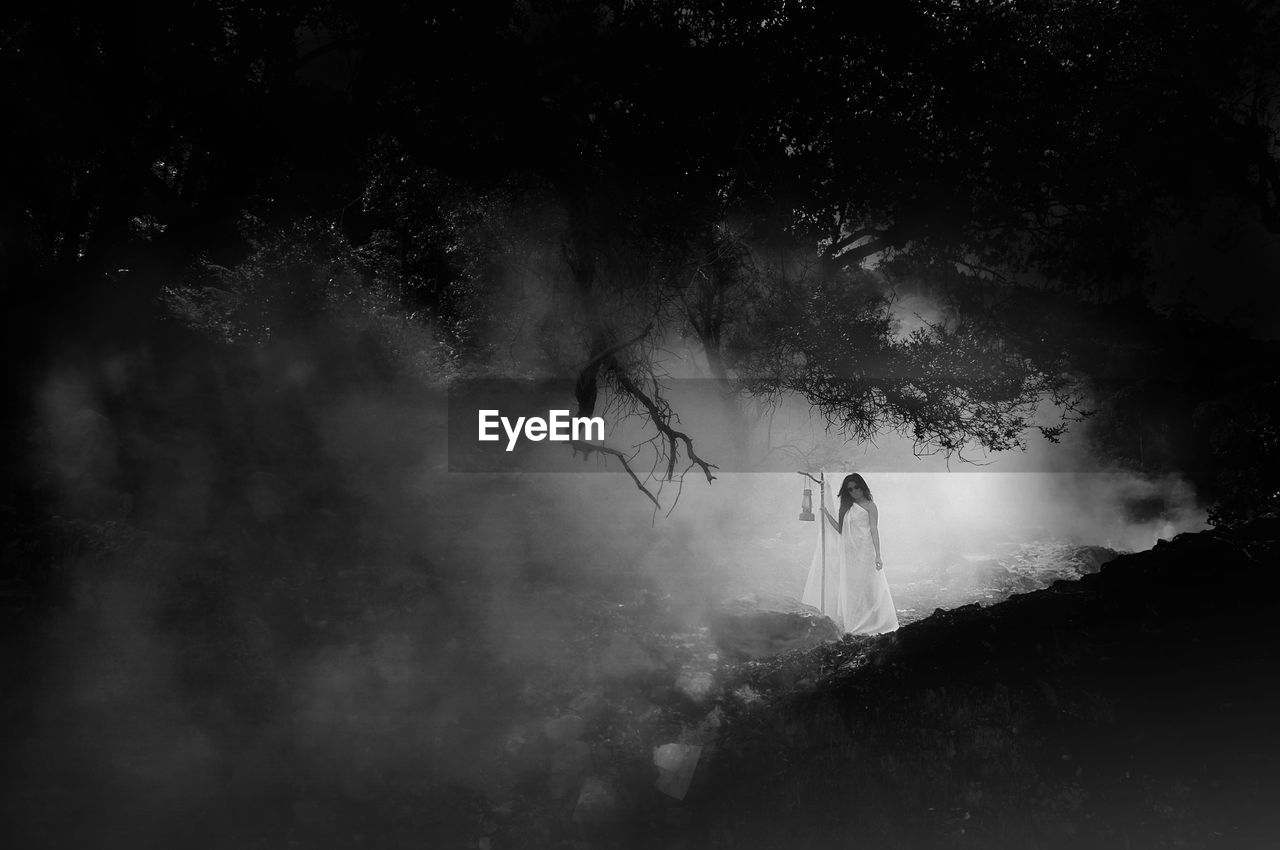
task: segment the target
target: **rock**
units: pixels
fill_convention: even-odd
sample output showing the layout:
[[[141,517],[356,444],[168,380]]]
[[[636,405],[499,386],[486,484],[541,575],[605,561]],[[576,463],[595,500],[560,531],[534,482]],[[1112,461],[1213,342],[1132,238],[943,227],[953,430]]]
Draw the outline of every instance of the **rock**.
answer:
[[[664,794],[678,800],[683,800],[687,792],[702,753],[702,746],[679,743],[669,743],[654,748],[653,763],[659,770],[659,776],[655,783],[655,787]]]
[[[595,828],[607,827],[613,825],[618,821],[621,811],[618,795],[612,786],[607,780],[597,777],[588,777],[582,784],[572,818],[574,823],[584,827]]]
[[[1268,605],[1278,595],[1277,546],[1245,543],[1223,532],[1181,536],[1157,551],[1119,556],[1098,573],[982,607],[976,604],[937,613],[888,637],[849,642],[808,654],[798,652],[727,675],[724,725],[719,735],[653,737],[651,741],[705,746],[687,797],[699,846],[784,846],[777,838],[781,812],[795,828],[785,846],[828,846],[860,846],[883,841],[885,819],[904,812],[902,844],[913,846],[987,846],[1005,836],[1030,837],[1055,846],[1103,846],[1133,835],[1134,847],[1169,843],[1170,831],[1195,833],[1186,844],[1224,843],[1220,818],[1178,817],[1182,812],[1212,812],[1240,781],[1240,824],[1256,824],[1258,839],[1241,846],[1262,846],[1274,818],[1265,795],[1243,793],[1256,780],[1223,776],[1229,764],[1251,764],[1264,777],[1275,754],[1276,688],[1259,687],[1280,659],[1280,635],[1272,619],[1207,596],[1207,586]],[[777,710],[741,711],[770,668],[792,669],[818,685],[804,700],[782,689]],[[681,837],[659,817],[679,805],[654,789],[650,831],[633,845],[673,847]],[[846,648],[871,659],[853,676],[828,674]],[[1078,547],[1058,543],[1031,550],[1053,564],[1063,563]],[[857,781],[864,788],[892,786],[901,797],[888,812],[883,794],[842,793]],[[675,772],[682,753],[674,748],[651,770]],[[919,766],[933,766],[944,780],[919,781]],[[1073,826],[1046,828],[1046,812]],[[1154,817],[1151,800],[1166,808]],[[707,754],[713,741],[722,755]]]
[[[751,595],[722,604],[711,616],[711,631],[717,647],[731,658],[761,658],[796,649],[808,649],[840,638],[841,632],[836,623],[815,608],[788,597],[769,595]]]
[[[713,675],[708,671],[701,671],[689,670],[681,673],[676,682],[676,688],[695,702],[704,699],[711,691],[713,684]]]
[[[1082,574],[1090,574],[1098,572],[1103,566],[1119,556],[1118,551],[1102,546],[1082,546],[1075,549],[1070,557]]]

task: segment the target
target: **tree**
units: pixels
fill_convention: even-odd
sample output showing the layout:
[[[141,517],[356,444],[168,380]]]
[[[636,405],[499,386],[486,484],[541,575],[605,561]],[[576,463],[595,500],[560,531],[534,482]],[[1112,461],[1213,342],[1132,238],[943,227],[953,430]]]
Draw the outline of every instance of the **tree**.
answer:
[[[163,284],[201,260],[231,268],[252,254],[238,224],[246,214],[270,225],[327,217],[414,313],[433,324],[460,364],[495,367],[495,338],[523,333],[542,368],[577,380],[581,413],[608,396],[650,422],[665,480],[688,468],[714,476],[665,399],[663,353],[675,340],[692,342],[722,385],[747,393],[797,392],[859,439],[888,427],[942,452],[1019,446],[1038,399],[1058,401],[1062,428],[1074,414],[1079,371],[1051,320],[1024,327],[1001,312],[1012,300],[1045,305],[1135,292],[1145,280],[1143,251],[1151,233],[1222,195],[1242,196],[1275,229],[1275,14],[1262,5],[1048,0],[1015,4],[924,0],[862,7],[836,2],[476,2],[425,13],[413,3],[202,6],[192,17],[127,20],[76,6],[9,13],[4,60],[17,122],[38,129],[7,181],[5,270],[9,316],[40,315],[9,337],[14,350],[45,347],[29,330],[56,319],[44,343],[109,301],[143,313]],[[899,284],[925,288],[964,308],[903,338],[886,321],[880,296]],[[875,364],[852,375],[836,355],[846,345]],[[21,397],[22,370],[9,374],[10,396]]]

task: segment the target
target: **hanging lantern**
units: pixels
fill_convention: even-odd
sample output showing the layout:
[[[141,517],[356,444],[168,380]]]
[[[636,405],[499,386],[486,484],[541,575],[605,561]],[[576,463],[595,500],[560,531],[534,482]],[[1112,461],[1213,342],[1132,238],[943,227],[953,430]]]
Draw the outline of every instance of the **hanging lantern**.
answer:
[[[805,488],[803,491],[801,511],[799,516],[799,520],[804,521],[814,521],[815,517],[812,511],[812,492],[810,488]]]

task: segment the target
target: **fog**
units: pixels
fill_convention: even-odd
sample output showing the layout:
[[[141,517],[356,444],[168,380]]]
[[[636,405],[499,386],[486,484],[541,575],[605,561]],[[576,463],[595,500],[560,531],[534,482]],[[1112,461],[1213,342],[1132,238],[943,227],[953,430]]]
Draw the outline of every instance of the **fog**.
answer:
[[[523,483],[549,500],[536,515],[518,524],[521,546],[531,561],[581,561],[584,536],[603,573],[635,574],[656,580],[667,593],[699,593],[704,599],[721,599],[752,592],[799,596],[816,542],[816,523],[798,520],[803,488],[810,486],[817,505],[818,489],[794,473],[728,473],[711,483],[688,481],[673,514],[652,520],[652,513],[625,475],[542,475]],[[1057,541],[1137,552],[1178,533],[1205,528],[1204,517],[1188,484],[1176,478],[1149,479],[1126,473],[866,472],[880,511],[880,534],[890,582],[941,576],[946,567],[964,558],[996,557],[1004,546],[1041,541]],[[456,476],[459,490],[474,485],[469,476]],[[564,529],[572,529],[569,540],[561,539]]]
[[[62,544],[52,569],[60,600],[11,663],[18,686],[6,705],[16,743],[3,772],[25,829],[64,843],[97,846],[183,842],[188,846],[230,846],[250,835],[364,836],[372,823],[398,823],[406,843],[464,828],[471,793],[484,800],[557,782],[527,752],[540,724],[581,694],[654,664],[616,624],[619,616],[673,633],[696,632],[715,603],[751,592],[799,597],[815,543],[816,524],[798,521],[803,479],[792,471],[803,459],[765,452],[776,472],[724,471],[711,483],[691,475],[678,490],[668,485],[658,512],[621,471],[493,475],[449,472],[442,382],[424,379],[422,361],[386,353],[381,329],[346,320],[252,345],[226,346],[190,337],[145,341],[106,358],[61,360],[43,384],[41,428],[31,439],[60,509],[52,522]],[[1044,472],[1056,448],[1077,468],[1082,444],[1038,448],[1020,461],[1041,471],[1009,471],[914,458],[908,445],[887,437],[876,447],[813,443],[839,468],[863,471],[880,506],[883,549],[891,588],[933,579],[964,558],[988,557],[1012,542],[1069,540],[1131,550],[1203,524],[1203,512],[1183,482],[1111,472]],[[713,463],[728,432],[715,426],[725,407],[686,399],[681,420]],[[757,420],[750,433],[767,442],[780,434],[778,415]]]

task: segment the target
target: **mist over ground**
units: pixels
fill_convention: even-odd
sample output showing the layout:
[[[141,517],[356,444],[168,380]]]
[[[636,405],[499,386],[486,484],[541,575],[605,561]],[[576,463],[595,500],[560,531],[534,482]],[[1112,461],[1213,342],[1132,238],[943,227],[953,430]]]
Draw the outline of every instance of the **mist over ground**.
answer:
[[[509,766],[534,727],[580,694],[655,664],[627,633],[636,623],[674,635],[697,633],[716,603],[751,592],[798,597],[813,553],[816,524],[797,521],[803,480],[793,472],[721,474],[714,482],[687,480],[671,513],[656,512],[624,474],[613,472],[490,475],[447,472],[443,399],[362,325],[325,320],[314,330],[236,350],[180,333],[181,347],[140,345],[97,363],[60,363],[43,383],[38,456],[61,507],[48,522],[54,539],[48,606],[7,644],[5,665],[14,685],[5,704],[10,754],[3,769],[9,815],[33,844],[115,846],[177,842],[190,846],[231,846],[251,835],[346,844],[372,835],[387,843],[474,829],[465,801],[555,785],[544,773]],[[955,602],[984,599],[946,575],[955,564],[1063,541],[1135,550],[1203,523],[1203,512],[1183,482],[1123,473],[878,472],[875,451],[862,450],[861,463],[879,504],[886,570],[907,622],[930,612],[911,608],[943,599],[920,588],[945,581]],[[642,613],[659,599],[661,619]]]

